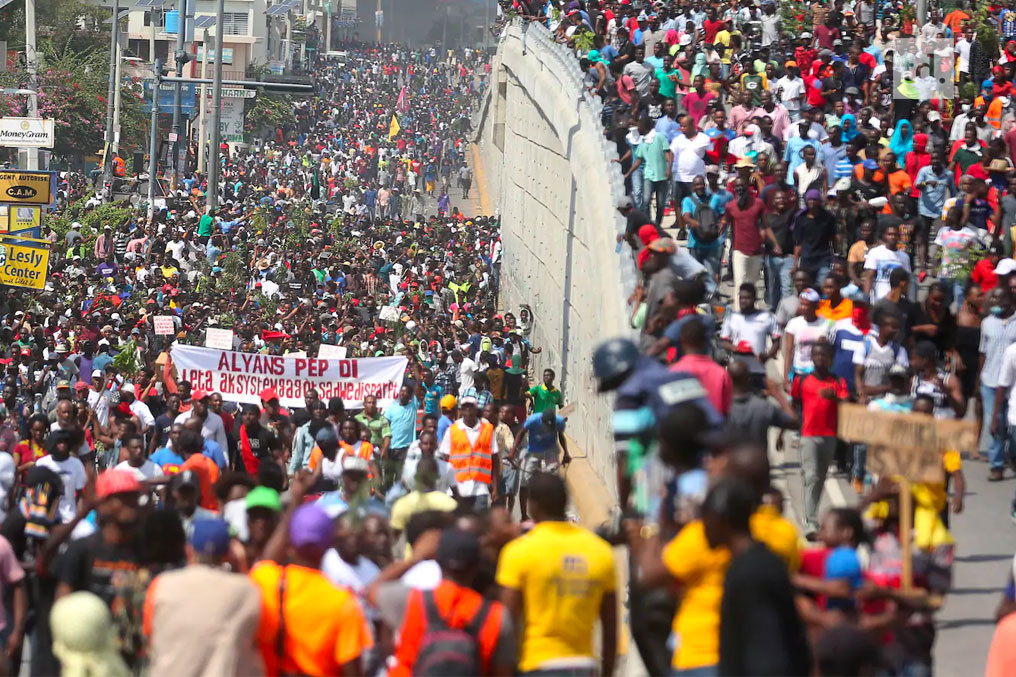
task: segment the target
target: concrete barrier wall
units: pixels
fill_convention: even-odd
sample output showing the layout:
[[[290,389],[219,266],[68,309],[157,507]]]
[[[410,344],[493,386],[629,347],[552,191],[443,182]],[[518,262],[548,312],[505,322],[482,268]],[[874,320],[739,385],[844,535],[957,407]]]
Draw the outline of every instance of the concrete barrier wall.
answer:
[[[614,145],[603,137],[599,100],[585,93],[577,60],[567,49],[552,42],[550,33],[542,25],[530,24],[526,38],[527,54],[522,54],[522,30],[517,20],[504,29],[492,68],[491,81],[474,125],[480,161],[476,176],[501,218],[504,255],[501,277],[503,308],[517,310],[520,304],[531,304],[535,320],[531,342],[544,350],[534,357],[537,379],[545,366],[555,369],[567,403],[576,405],[568,424],[568,433],[588,457],[589,466],[616,497],[612,454],[611,397],[596,394],[590,361],[595,346],[605,338],[631,333],[626,302],[635,285],[630,249],[616,250],[616,239],[624,224],[615,207],[624,190]]]

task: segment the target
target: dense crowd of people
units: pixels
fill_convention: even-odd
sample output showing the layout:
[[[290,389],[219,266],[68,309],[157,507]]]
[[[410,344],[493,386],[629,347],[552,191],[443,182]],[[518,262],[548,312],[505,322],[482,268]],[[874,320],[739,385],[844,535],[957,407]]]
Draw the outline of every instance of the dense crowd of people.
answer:
[[[565,399],[551,367],[534,374],[531,309],[504,309],[498,296],[502,250],[498,217],[470,215],[472,172],[467,161],[471,113],[488,83],[489,64],[480,50],[347,44],[345,61],[319,64],[314,94],[297,102],[294,119],[241,148],[221,148],[221,202],[208,208],[206,176],[188,171],[150,220],[141,204],[121,222],[81,225],[107,198],[75,174],[63,175],[58,210],[71,226],[44,234],[53,244],[49,284],[41,294],[0,291],[0,340],[4,377],[0,410],[0,629],[6,673],[82,675],[174,674],[611,675],[617,665],[618,638],[628,632],[649,675],[932,675],[937,612],[950,589],[955,544],[949,516],[964,509],[964,460],[986,460],[989,481],[1003,479],[1016,424],[1016,258],[1015,9],[932,6],[920,26],[906,7],[867,0],[797,3],[792,13],[772,1],[501,0],[502,20],[546,24],[556,40],[575,49],[589,95],[602,99],[604,134],[615,142],[628,194],[617,204],[640,282],[631,299],[632,337],[607,339],[590,358],[601,394],[614,400],[617,518],[594,533],[576,524],[563,471],[570,464]],[[350,402],[309,389],[296,407],[268,387],[246,405],[181,377],[171,357],[174,346],[205,345],[209,329],[231,329],[233,352],[269,356],[406,357],[408,366],[395,399]],[[977,417],[982,449],[954,449],[941,457],[943,482],[917,481],[905,502],[895,478],[871,473],[867,446],[837,437],[841,403],[941,420]],[[1003,595],[987,673],[1013,673],[1016,593],[1011,577]],[[907,36],[934,45],[954,96],[891,40]],[[797,454],[804,505],[792,510],[769,465]],[[824,489],[835,472],[851,480],[854,507],[829,506]],[[913,503],[913,542],[902,540],[900,509]],[[914,590],[903,590],[903,551],[912,552]],[[628,571],[616,569],[612,546],[628,547]]]
[[[618,204],[640,282],[631,300],[631,323],[639,337],[605,342],[593,360],[604,389],[616,392],[617,481],[631,553],[632,633],[651,674],[869,674],[932,674],[936,610],[949,590],[955,541],[948,528],[951,513],[963,510],[965,481],[961,458],[985,462],[988,481],[1003,480],[1011,461],[1016,275],[1011,232],[1016,221],[1016,103],[1016,13],[1011,4],[929,3],[920,21],[907,3],[837,0],[831,2],[512,0],[502,3],[506,17],[546,26],[555,41],[573,48],[588,95],[602,102],[604,135],[614,143],[627,194]],[[953,450],[942,458],[944,483],[914,483],[913,543],[899,542],[899,484],[871,472],[867,446],[837,437],[842,403],[860,404],[875,412],[925,414],[936,419],[975,418],[981,429],[980,448]],[[791,479],[803,486],[803,505],[793,512],[771,483],[766,449],[777,462],[801,460]],[[1005,646],[1016,624],[1003,619],[989,659],[989,674],[1008,674],[1016,667]],[[915,585],[931,595],[918,601],[899,596],[901,550],[913,549]],[[856,494],[845,507],[831,507],[824,488],[834,474],[848,478]],[[644,611],[658,604],[661,618],[669,618],[676,602],[658,590],[668,584],[680,587],[672,627]],[[1008,591],[1000,615],[1013,607]]]

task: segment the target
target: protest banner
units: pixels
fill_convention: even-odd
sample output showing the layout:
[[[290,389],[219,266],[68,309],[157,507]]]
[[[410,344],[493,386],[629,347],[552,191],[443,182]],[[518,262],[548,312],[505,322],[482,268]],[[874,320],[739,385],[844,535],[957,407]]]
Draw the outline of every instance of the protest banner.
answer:
[[[173,335],[175,332],[174,322],[172,316],[156,316],[153,318],[154,330],[156,335]]]
[[[314,387],[323,401],[340,396],[348,409],[362,408],[364,396],[375,395],[381,409],[396,401],[409,360],[404,357],[325,359],[255,354],[191,346],[175,345],[170,355],[177,370],[177,379],[190,381],[194,389],[220,393],[225,400],[243,403],[260,404],[260,393],[270,387],[278,393],[281,405],[303,407],[306,391]]]
[[[232,350],[234,334],[233,329],[228,329],[211,327],[206,330],[205,345],[206,347],[224,350]]]
[[[910,544],[913,518],[912,497],[912,482],[945,484],[943,454],[948,451],[974,450],[978,448],[979,424],[975,421],[947,419],[937,419],[929,415],[872,411],[860,404],[840,403],[838,410],[838,438],[848,441],[869,444],[867,463],[869,471],[883,477],[895,477],[899,488],[900,506],[900,542]],[[904,546],[901,573],[902,590],[912,590],[912,549]]]

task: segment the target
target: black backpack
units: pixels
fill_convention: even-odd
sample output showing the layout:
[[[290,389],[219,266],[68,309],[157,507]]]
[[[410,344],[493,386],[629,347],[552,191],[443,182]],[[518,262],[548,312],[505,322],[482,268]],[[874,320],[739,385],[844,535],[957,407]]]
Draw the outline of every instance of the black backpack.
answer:
[[[421,641],[413,671],[413,675],[424,677],[472,677],[482,674],[478,636],[489,612],[490,603],[485,599],[474,617],[465,627],[452,627],[440,614],[432,591],[421,591],[426,621],[426,629]]]
[[[719,236],[719,222],[715,212],[705,203],[699,205],[695,217],[699,225],[693,229],[696,241],[700,244],[709,244],[717,240]]]

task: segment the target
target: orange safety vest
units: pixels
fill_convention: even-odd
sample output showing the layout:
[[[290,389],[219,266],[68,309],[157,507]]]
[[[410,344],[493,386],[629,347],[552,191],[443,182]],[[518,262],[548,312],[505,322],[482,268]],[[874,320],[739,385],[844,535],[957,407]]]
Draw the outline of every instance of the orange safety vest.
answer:
[[[988,106],[985,118],[988,123],[997,130],[1001,129],[1002,115],[1003,111],[1002,102],[1000,97],[995,97]]]
[[[467,433],[454,423],[450,429],[451,438],[450,463],[455,470],[455,478],[458,483],[473,480],[490,485],[492,477],[492,453],[493,425],[482,420],[479,436],[474,445],[470,443]]]

